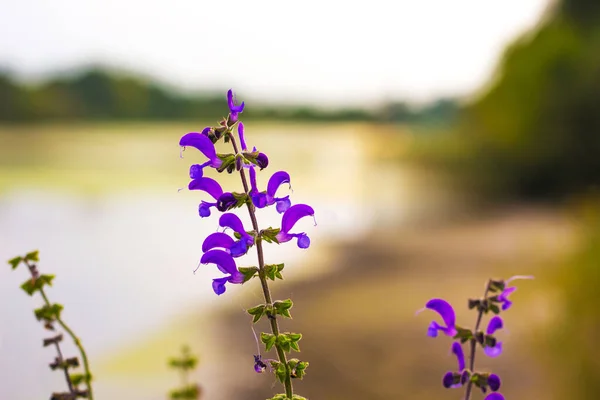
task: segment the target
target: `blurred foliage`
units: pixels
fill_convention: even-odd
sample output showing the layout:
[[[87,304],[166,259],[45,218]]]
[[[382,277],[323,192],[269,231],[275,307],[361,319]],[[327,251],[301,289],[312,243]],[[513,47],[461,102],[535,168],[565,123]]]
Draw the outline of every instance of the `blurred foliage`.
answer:
[[[129,76],[100,68],[91,68],[72,75],[54,77],[38,85],[20,84],[10,73],[0,71],[0,121],[21,122],[53,120],[161,120],[211,118],[224,113],[224,93],[209,92],[184,94],[138,77]],[[412,107],[405,103],[389,103],[377,110],[348,109],[325,110],[317,107],[252,105],[246,108],[244,117],[258,119],[277,119],[307,121],[375,121],[423,123],[439,124],[454,118],[459,107],[453,99],[443,99],[422,107]]]
[[[560,267],[555,275],[555,283],[559,296],[556,301],[560,306],[555,309],[555,318],[552,322],[552,329],[548,331],[550,340],[543,342],[547,347],[544,353],[551,356],[550,372],[554,379],[547,379],[547,383],[552,381],[559,395],[555,398],[587,400],[596,400],[600,391],[600,349],[597,344],[600,330],[600,261],[600,196],[596,196],[580,209],[579,214],[583,223],[582,232],[584,242],[580,250],[567,262]]]
[[[169,399],[186,399],[191,400],[200,398],[202,391],[199,385],[189,382],[189,373],[195,369],[198,363],[198,358],[192,355],[189,346],[183,345],[181,352],[181,356],[169,359],[168,365],[175,370],[179,370],[182,376],[182,383],[179,388],[171,390],[169,394]]]
[[[460,126],[462,138],[470,149],[470,167],[476,181],[482,182],[497,195],[504,195],[531,198],[556,198],[570,193],[583,191],[600,182],[600,2],[586,0],[567,0],[557,4],[533,32],[529,32],[506,49],[495,79],[482,97],[466,108]]]

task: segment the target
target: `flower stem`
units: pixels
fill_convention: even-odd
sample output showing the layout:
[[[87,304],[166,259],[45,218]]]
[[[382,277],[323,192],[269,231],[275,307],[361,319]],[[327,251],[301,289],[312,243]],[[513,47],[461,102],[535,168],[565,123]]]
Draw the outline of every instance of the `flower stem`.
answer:
[[[471,345],[469,363],[469,370],[473,373],[474,369],[475,357],[477,345],[477,341],[474,337],[470,342]],[[480,308],[477,318],[475,328],[473,333],[475,336],[479,329],[483,314],[483,308]],[[473,383],[470,379],[467,385],[465,395],[465,400],[470,400],[471,393],[472,391]],[[483,298],[483,302],[486,302],[491,280],[486,283],[486,287]]]
[[[91,375],[87,355],[79,339],[75,334],[66,324],[59,316],[56,320],[66,333],[67,332],[72,339],[79,351],[83,362],[85,373],[85,383],[87,388],[88,396],[88,400],[93,400],[93,393],[91,383]],[[40,288],[40,293],[47,307],[51,307],[51,304],[43,288]],[[73,392],[71,380],[65,368],[65,373],[70,391]],[[35,276],[33,270],[34,266],[29,264],[25,259],[25,262],[35,280]]]
[[[259,277],[265,300],[268,306],[272,305],[272,299],[266,276],[264,270],[264,258],[262,246],[262,241],[259,236],[256,240],[256,246],[258,259]],[[279,360],[286,368],[287,373],[284,384],[287,398],[292,399],[293,395],[293,391],[290,371],[287,363],[287,359],[284,350],[276,344],[276,348]],[[258,234],[259,228],[255,212],[255,208],[251,201],[246,203],[254,231]],[[275,315],[269,315],[268,318],[270,322],[272,333],[276,338],[279,334],[279,326]],[[242,167],[240,174],[244,190],[248,196],[250,191],[244,169]],[[229,132],[229,138],[233,146],[235,153],[238,154],[238,148],[233,135]]]

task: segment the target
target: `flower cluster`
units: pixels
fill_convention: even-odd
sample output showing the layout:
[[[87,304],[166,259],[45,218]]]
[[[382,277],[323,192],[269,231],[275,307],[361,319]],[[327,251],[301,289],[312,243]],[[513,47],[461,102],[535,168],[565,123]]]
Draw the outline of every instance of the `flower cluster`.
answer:
[[[290,175],[285,171],[278,171],[272,174],[267,184],[266,190],[259,190],[257,183],[257,170],[264,170],[269,164],[268,156],[253,147],[250,152],[246,142],[244,124],[238,120],[244,109],[244,103],[237,105],[230,89],[227,95],[230,114],[215,127],[206,127],[200,132],[189,132],[181,138],[179,144],[183,150],[188,147],[196,148],[208,159],[200,164],[192,164],[189,170],[190,181],[188,190],[200,190],[211,196],[214,201],[201,201],[198,210],[200,217],[207,217],[211,215],[211,208],[215,208],[222,214],[219,220],[220,227],[233,231],[235,239],[225,232],[217,232],[208,236],[202,244],[203,255],[199,261],[203,264],[215,264],[225,276],[213,280],[213,289],[218,296],[226,291],[225,283],[240,284],[248,280],[248,276],[238,270],[235,259],[246,254],[259,238],[280,244],[297,238],[297,246],[304,249],[310,247],[310,240],[305,232],[293,233],[292,230],[297,221],[306,216],[314,216],[313,208],[305,204],[292,205],[289,195],[277,198],[277,192],[282,185],[287,183],[291,190]],[[238,216],[227,211],[240,207],[247,204],[260,209],[274,205],[278,213],[283,214],[280,228],[269,228],[262,231],[255,229],[246,229]],[[220,173],[226,171],[231,174],[234,170],[242,172],[244,187],[244,193],[225,192],[217,180],[204,176],[205,168],[211,168]],[[233,153],[217,153],[215,145],[221,138],[233,144]],[[236,144],[233,132],[237,127],[240,149]],[[247,170],[250,178],[250,188],[247,184],[243,170]]]
[[[266,242],[280,244],[295,239],[299,248],[306,249],[310,246],[310,237],[304,232],[298,232],[294,228],[298,220],[315,214],[313,208],[305,204],[293,204],[289,195],[278,194],[282,185],[287,184],[291,190],[291,176],[285,171],[277,171],[270,176],[265,190],[261,190],[257,183],[257,172],[269,167],[269,160],[267,155],[247,145],[244,124],[238,119],[244,110],[244,103],[237,104],[230,89],[226,95],[230,113],[215,126],[207,127],[200,132],[191,132],[181,138],[179,144],[182,148],[194,147],[207,159],[201,163],[192,165],[189,171],[190,181],[188,189],[206,192],[213,200],[201,201],[198,210],[200,217],[209,217],[214,209],[220,212],[219,225],[223,230],[210,234],[202,244],[201,264],[215,264],[224,276],[213,279],[212,287],[217,296],[226,292],[226,284],[243,284],[253,278],[260,280],[265,302],[247,310],[256,324],[265,316],[271,328],[271,333],[260,332],[260,340],[268,351],[275,348],[278,359],[262,359],[257,336],[258,354],[254,356],[254,369],[258,374],[270,370],[285,388],[285,393],[275,395],[271,400],[306,400],[293,393],[292,379],[302,379],[309,362],[293,358],[288,359],[286,353],[301,351],[298,343],[302,337],[300,333],[280,332],[278,318],[291,318],[290,310],[293,304],[290,299],[272,301],[268,280],[282,279],[283,264],[266,264],[262,245]],[[217,181],[204,175],[207,169],[213,169],[218,173],[239,171],[244,192],[225,192]],[[259,229],[256,211],[274,205],[277,213],[282,214],[280,227]],[[246,254],[252,247],[256,249],[258,266],[238,267],[236,259]],[[246,205],[252,225],[248,230],[237,215],[229,211]],[[226,143],[231,143],[233,153],[217,153],[215,145],[221,138]]]
[[[478,313],[475,328],[471,330],[457,325],[453,307],[445,300],[436,298],[428,301],[422,311],[428,309],[437,312],[442,319],[443,325],[433,320],[427,330],[427,335],[433,338],[437,337],[440,332],[455,339],[451,346],[451,352],[456,356],[458,363],[458,370],[447,372],[442,379],[442,383],[445,388],[457,388],[465,386],[466,390],[465,400],[469,400],[473,385],[479,387],[484,394],[491,390],[484,400],[504,400],[504,396],[498,392],[501,385],[500,377],[496,374],[484,372],[478,372],[474,371],[475,352],[478,345],[483,348],[484,353],[489,357],[498,357],[503,351],[502,343],[495,336],[496,332],[504,327],[503,319],[498,314],[509,309],[513,303],[507,297],[517,289],[509,285],[514,279],[531,279],[531,276],[515,276],[506,280],[490,280],[487,284],[483,298],[469,300],[469,309],[476,309]],[[479,331],[483,315],[490,312],[495,314],[488,322],[485,331]],[[467,369],[462,344],[470,342],[470,364]]]

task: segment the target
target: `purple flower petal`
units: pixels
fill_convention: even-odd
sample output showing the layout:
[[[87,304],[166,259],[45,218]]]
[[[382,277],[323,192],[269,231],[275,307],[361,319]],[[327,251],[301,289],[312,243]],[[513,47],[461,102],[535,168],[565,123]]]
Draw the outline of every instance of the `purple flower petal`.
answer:
[[[282,218],[281,232],[288,233],[293,227],[297,221],[304,217],[309,216],[314,216],[314,212],[313,208],[305,204],[296,204],[288,209],[284,214]]]
[[[310,238],[304,233],[303,233],[298,236],[298,238],[297,243],[298,247],[304,249],[309,248],[310,244]]]
[[[502,318],[498,316],[495,316],[489,321],[486,333],[490,335],[494,334],[495,331],[503,328],[503,322]]]
[[[225,285],[228,281],[229,277],[225,277],[221,278],[217,278],[213,279],[212,287],[214,292],[218,295],[219,295],[223,294],[226,290]]]
[[[453,386],[454,382],[454,373],[452,372],[447,372],[444,376],[442,382],[444,387],[446,388],[450,388]]]
[[[216,206],[217,203],[211,203],[203,201],[202,201],[200,205],[199,206],[199,213],[200,217],[207,217],[211,215],[210,207]]]
[[[227,93],[227,97],[228,105],[229,108],[232,113],[240,113],[243,111],[244,107],[244,103],[243,101],[240,105],[236,105],[233,92],[230,88]]]
[[[501,354],[503,349],[502,344],[502,342],[496,342],[496,345],[493,347],[488,346],[484,347],[484,353],[489,357],[493,357],[491,358],[497,357]]]
[[[252,166],[248,169],[250,169],[249,173],[250,177],[251,187],[251,193],[257,193],[258,191],[256,177],[256,171],[255,171],[253,166]]]
[[[189,190],[202,190],[206,192],[212,196],[216,201],[224,193],[221,187],[218,182],[210,178],[205,177],[201,177],[191,181],[188,186]]]
[[[497,392],[493,392],[495,393],[491,393],[484,398],[484,400],[505,400],[504,396],[501,394]]]
[[[191,166],[190,165],[190,170],[189,174],[191,179],[195,179],[200,178],[203,176],[203,167],[199,164],[195,164]]]
[[[242,150],[245,151],[247,150],[247,146],[245,141],[244,132],[244,126],[242,122],[240,122],[238,126],[238,133]]]
[[[452,353],[457,357],[458,365],[458,371],[461,372],[465,369],[465,364],[464,353],[461,344],[458,342],[453,342],[452,347]]]
[[[216,232],[208,236],[204,241],[202,245],[202,251],[205,252],[215,248],[222,248],[228,250],[234,244],[234,240],[228,235],[220,232]]]
[[[495,392],[499,389],[501,385],[501,381],[499,376],[495,374],[490,374],[488,378],[488,385],[493,392]]]
[[[267,167],[269,163],[269,160],[266,154],[261,152],[261,153],[257,156],[256,161],[258,165],[261,170]]]
[[[235,241],[230,248],[231,255],[234,257],[239,257],[246,254],[248,250],[248,244],[246,240],[242,239],[241,240]]]
[[[242,222],[238,216],[232,213],[225,213],[220,217],[219,224],[222,227],[228,227],[243,236],[248,235],[245,230]]]
[[[433,299],[426,303],[425,307],[436,312],[441,316],[443,320],[446,325],[445,327],[440,327],[439,330],[442,330],[445,334],[449,336],[453,336],[456,334],[455,323],[455,313],[452,307],[449,303],[442,299]]]
[[[218,198],[216,206],[219,211],[224,212],[230,209],[237,204],[237,200],[233,194],[229,192],[225,192]]]
[[[287,172],[283,171],[278,171],[273,174],[269,180],[267,186],[267,195],[273,198],[275,195],[278,188],[284,183],[290,183],[290,176]]]
[[[231,255],[224,251],[220,250],[210,250],[204,254],[201,259],[201,263],[204,264],[212,263],[216,264],[219,270],[224,273],[233,275],[240,274],[236,267],[235,262]]]
[[[181,138],[179,143],[181,147],[185,147],[189,146],[194,147],[201,151],[208,159],[213,160],[216,158],[216,151],[213,143],[207,136],[197,132],[192,132],[185,135]]]
[[[276,199],[276,209],[279,214],[283,213],[288,210],[291,206],[291,202],[289,199],[289,195],[285,197],[280,199]]]
[[[437,323],[438,322],[432,321],[428,327],[427,334],[427,336],[434,338],[438,336],[438,331],[444,328]]]

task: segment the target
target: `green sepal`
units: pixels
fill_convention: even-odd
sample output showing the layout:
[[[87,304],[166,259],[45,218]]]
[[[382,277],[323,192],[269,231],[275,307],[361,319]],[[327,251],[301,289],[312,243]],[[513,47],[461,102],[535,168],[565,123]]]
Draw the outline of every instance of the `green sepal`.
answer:
[[[265,344],[265,348],[267,352],[268,351],[275,345],[277,338],[272,334],[261,332],[261,342]]]
[[[287,371],[285,364],[281,363],[279,363],[279,364],[275,370],[275,375],[280,382],[283,383],[284,383],[287,377],[288,372]]]
[[[459,339],[461,343],[464,343],[474,338],[472,331],[468,329],[456,326],[457,332],[453,339]]]
[[[246,310],[248,314],[252,315],[253,317],[253,323],[254,323],[258,322],[265,313],[266,307],[265,303],[260,305],[256,306]]]
[[[490,312],[491,310],[494,314],[498,315],[500,313],[500,309],[497,304],[490,303],[489,307],[488,308]]]
[[[235,238],[239,240],[240,238],[241,240],[241,234],[237,232],[233,232]],[[252,231],[246,231],[247,234],[251,236],[255,236],[255,234],[254,230],[250,230]]]
[[[293,399],[291,400],[308,400],[307,398],[297,395],[293,395]]]
[[[226,170],[230,173],[235,169],[235,155],[230,153],[231,154],[217,154],[217,157],[222,161],[221,165],[216,170],[220,173]]]
[[[497,342],[497,339],[492,335],[485,335],[483,341],[482,346],[485,347],[495,347]]]
[[[69,378],[72,384],[76,387],[84,383],[90,383],[92,379],[92,375],[90,374],[82,374],[78,373],[76,374],[70,374]]]
[[[18,256],[8,260],[8,262],[12,267],[13,270],[15,270],[21,262],[22,260],[23,262],[23,257],[19,256]]]
[[[285,332],[286,333],[280,333],[277,337],[277,341],[276,339],[277,346],[286,352],[290,352],[292,350],[299,352],[300,350],[298,343],[302,339],[302,334]]]
[[[273,303],[273,307],[275,314],[278,314],[290,319],[292,318],[289,309],[291,309],[293,305],[293,303],[291,299],[287,299],[283,301],[276,301]]]
[[[265,229],[260,232],[260,237],[264,239],[266,242],[271,243],[275,243],[279,244],[279,242],[276,237],[279,232],[280,232],[280,228],[274,228],[270,227],[266,229]]]
[[[479,309],[479,308],[481,305],[481,300],[479,299],[469,299],[468,302],[468,309],[470,309],[470,310],[475,308]]]
[[[258,271],[258,267],[238,267],[238,271],[244,275],[244,279],[242,283],[245,283],[254,277]]]
[[[46,285],[52,286],[52,280],[56,277],[53,275],[42,275],[35,279],[30,279],[23,283],[21,287],[25,292],[31,296],[37,291],[41,289]]]
[[[306,372],[305,371],[306,369],[309,365],[309,363],[305,361],[301,361],[295,358],[288,360],[288,364],[290,368],[291,373],[290,374],[291,378],[298,379],[302,379]]]
[[[30,261],[39,262],[39,252],[38,250],[34,250],[34,251],[27,253],[24,258],[25,260]]]
[[[269,264],[264,266],[265,276],[270,279],[274,281],[277,279],[283,279],[281,272],[284,268],[284,264],[282,263],[280,264]]]
[[[504,281],[502,280],[491,280],[488,286],[488,290],[493,293],[500,292],[501,292],[505,289],[506,285]]]
[[[42,307],[34,310],[34,314],[38,321],[45,320],[43,321],[51,322],[56,320],[60,318],[61,311],[64,309],[63,305],[56,303],[49,306],[45,305]]]
[[[237,201],[237,203],[231,208],[239,208],[246,204],[249,200],[249,196],[245,193],[242,193],[232,192],[232,194]]]

